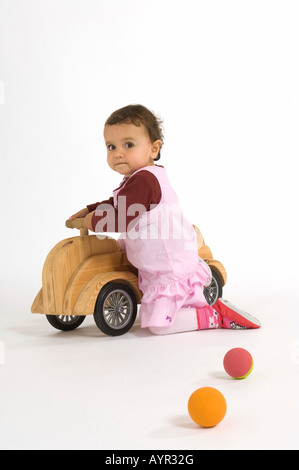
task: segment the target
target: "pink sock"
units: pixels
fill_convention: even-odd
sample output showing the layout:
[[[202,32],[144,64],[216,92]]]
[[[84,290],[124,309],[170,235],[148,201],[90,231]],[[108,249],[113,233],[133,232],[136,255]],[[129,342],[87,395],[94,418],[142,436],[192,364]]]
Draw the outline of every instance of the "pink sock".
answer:
[[[151,327],[149,328],[152,333],[158,335],[163,335],[177,333],[182,332],[199,330],[208,329],[215,329],[220,327],[221,316],[210,306],[199,308],[182,308],[179,313],[176,319],[172,325],[168,327]]]
[[[213,308],[213,307],[208,305],[208,306],[200,308],[198,306],[196,309],[197,320],[198,324],[198,328],[199,330],[208,329],[213,329],[220,328],[220,317],[218,313]]]

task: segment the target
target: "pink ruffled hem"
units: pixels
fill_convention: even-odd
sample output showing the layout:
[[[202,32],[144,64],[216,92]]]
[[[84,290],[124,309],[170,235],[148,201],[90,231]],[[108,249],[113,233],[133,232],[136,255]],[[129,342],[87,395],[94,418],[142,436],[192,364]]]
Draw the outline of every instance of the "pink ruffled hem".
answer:
[[[201,272],[197,271],[190,273],[185,279],[176,280],[166,284],[154,284],[147,286],[143,289],[141,284],[141,288],[143,292],[142,303],[152,303],[156,301],[162,297],[167,297],[170,299],[176,299],[176,300],[189,298],[193,296],[195,292],[199,290],[199,288],[202,292],[204,287],[209,284],[210,278],[210,273],[209,268],[202,264],[201,265]]]

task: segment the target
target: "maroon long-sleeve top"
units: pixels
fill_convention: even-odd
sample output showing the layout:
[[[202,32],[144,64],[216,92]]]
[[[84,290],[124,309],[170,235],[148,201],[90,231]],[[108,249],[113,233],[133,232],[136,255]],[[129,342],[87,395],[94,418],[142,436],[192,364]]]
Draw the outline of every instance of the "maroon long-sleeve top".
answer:
[[[92,204],[86,206],[90,212],[94,212],[92,218],[92,230],[95,232],[126,232],[129,224],[134,221],[138,220],[142,213],[127,215],[128,208],[134,204],[139,204],[144,207],[144,211],[148,211],[160,202],[161,198],[161,187],[156,177],[150,171],[142,170],[130,177],[125,177],[118,189],[117,200],[121,197],[126,197],[121,201],[125,201],[125,205],[115,205],[113,196],[106,200]],[[97,231],[97,224],[101,229]],[[103,204],[107,205],[105,210]],[[121,215],[118,211],[122,211]]]

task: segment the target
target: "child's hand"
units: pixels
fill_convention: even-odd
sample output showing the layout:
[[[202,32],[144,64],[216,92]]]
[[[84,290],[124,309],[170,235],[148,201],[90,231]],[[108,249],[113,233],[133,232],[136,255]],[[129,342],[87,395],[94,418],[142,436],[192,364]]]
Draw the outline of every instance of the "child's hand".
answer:
[[[82,209],[76,213],[69,217],[69,219],[73,219],[71,220],[78,218],[84,218],[89,212],[87,207],[83,209]]]
[[[95,211],[88,213],[85,217],[83,223],[84,227],[87,229],[92,230],[92,219],[94,212]]]

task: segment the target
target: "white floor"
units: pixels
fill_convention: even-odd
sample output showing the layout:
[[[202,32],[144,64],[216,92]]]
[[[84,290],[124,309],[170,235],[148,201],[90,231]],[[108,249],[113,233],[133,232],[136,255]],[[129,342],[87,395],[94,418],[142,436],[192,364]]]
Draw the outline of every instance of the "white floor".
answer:
[[[0,181],[1,221],[0,252],[0,449],[299,449],[299,281],[298,168],[299,68],[298,55],[299,33],[298,23],[299,1],[183,1],[90,0],[80,1],[0,0]],[[157,338],[136,326],[126,335],[115,338],[103,336],[89,317],[79,329],[67,334],[54,330],[43,316],[30,314],[31,303],[41,286],[42,264],[53,245],[75,234],[64,226],[66,218],[89,203],[109,198],[122,179],[107,166],[105,145],[102,135],[104,122],[113,111],[131,103],[142,103],[164,120],[165,144],[159,164],[165,166],[186,218],[199,227],[215,258],[223,263],[228,274],[225,297],[261,320],[264,326],[258,331],[204,331]],[[214,386],[224,394],[228,405],[227,417],[213,429],[201,429],[191,421],[187,411],[188,397],[200,386]],[[246,347],[254,357],[255,369],[245,381],[233,381],[222,369],[223,355],[234,346]]]
[[[44,316],[30,314],[30,304],[18,308],[6,306],[1,315],[0,370],[0,449],[173,449],[299,449],[299,339],[294,300],[287,293],[257,298],[243,298],[242,306],[258,317],[264,325],[260,330],[236,331],[223,330],[194,332],[161,337],[151,335],[136,323],[131,331],[123,336],[115,338],[104,336],[96,327],[91,316],[78,329],[69,333],[58,332],[51,327]],[[225,418],[217,427],[209,429],[200,428],[191,421],[187,411],[187,401],[193,390],[203,386],[212,386],[221,391],[227,400],[228,410]],[[238,346],[248,349],[254,357],[255,367],[251,375],[243,381],[231,380],[223,370],[222,359],[227,350]]]

